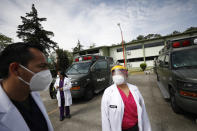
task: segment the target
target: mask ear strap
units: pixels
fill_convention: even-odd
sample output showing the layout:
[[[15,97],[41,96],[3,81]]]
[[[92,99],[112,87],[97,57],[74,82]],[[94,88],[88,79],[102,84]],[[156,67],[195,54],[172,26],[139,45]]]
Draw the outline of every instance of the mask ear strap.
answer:
[[[24,80],[20,77],[18,75],[18,79],[25,83],[25,84],[30,85],[29,83]]]
[[[33,74],[36,74],[30,70],[22,65],[20,63],[19,65],[20,67]]]

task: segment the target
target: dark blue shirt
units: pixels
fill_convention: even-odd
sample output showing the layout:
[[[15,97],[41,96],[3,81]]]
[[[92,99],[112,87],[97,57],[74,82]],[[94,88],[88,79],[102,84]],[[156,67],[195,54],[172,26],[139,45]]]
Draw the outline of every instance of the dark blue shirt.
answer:
[[[13,100],[12,101],[13,103],[19,111],[23,117],[28,126],[31,131],[48,131],[48,128],[46,120],[38,106],[35,102],[31,95],[29,95],[29,96],[25,101],[21,102],[17,102]]]

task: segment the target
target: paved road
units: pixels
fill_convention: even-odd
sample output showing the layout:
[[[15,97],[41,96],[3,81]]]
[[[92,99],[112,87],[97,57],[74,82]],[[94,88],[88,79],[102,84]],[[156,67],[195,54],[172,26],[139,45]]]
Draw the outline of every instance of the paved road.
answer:
[[[134,84],[138,86],[144,98],[147,110],[151,124],[152,128],[152,131],[197,131],[197,124],[193,115],[189,114],[183,115],[178,115],[173,112],[170,106],[169,102],[165,101],[162,97],[159,88],[157,87],[155,75],[148,75],[139,74],[135,75],[131,75],[129,78],[129,82]],[[100,103],[102,97],[102,93],[101,93],[97,95],[91,100],[87,102],[78,100],[73,102],[75,103],[71,106],[71,112],[72,118],[70,119],[66,119],[60,123],[59,118],[59,111],[57,108],[57,101],[55,100],[51,100],[49,97],[48,92],[42,92],[41,95],[43,99],[45,105],[49,114],[49,116],[54,127],[55,131],[101,131]]]

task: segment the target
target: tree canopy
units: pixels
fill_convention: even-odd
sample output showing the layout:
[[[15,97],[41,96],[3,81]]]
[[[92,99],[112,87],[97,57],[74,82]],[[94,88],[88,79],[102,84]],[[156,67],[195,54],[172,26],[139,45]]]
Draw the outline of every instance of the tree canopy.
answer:
[[[96,43],[94,43],[90,45],[89,48],[91,49],[96,47]]]
[[[197,31],[197,27],[191,27],[187,28],[184,32],[195,31]]]
[[[140,40],[146,40],[155,38],[159,38],[163,36],[159,34],[149,34],[145,36],[143,35],[141,35],[137,36],[137,38],[131,41],[134,42]]]
[[[79,40],[78,41],[77,46],[73,48],[73,52],[77,52],[82,50],[83,44],[82,46]]]
[[[8,44],[12,43],[12,39],[0,33],[0,53]]]
[[[69,67],[72,62],[72,57],[71,53],[65,50],[61,49],[57,49],[56,51],[57,55],[57,65],[56,69],[59,70],[64,71]]]
[[[42,27],[41,22],[48,20],[45,18],[40,18],[38,17],[38,13],[33,3],[32,5],[32,10],[28,14],[27,12],[25,17],[21,16],[22,21],[22,25],[18,25],[17,34],[17,36],[23,40],[24,42],[28,42],[39,43],[43,45],[47,51],[51,52],[50,51],[51,48],[54,49],[57,47],[57,43],[50,39],[54,36],[54,33],[50,31],[44,30],[43,25]]]

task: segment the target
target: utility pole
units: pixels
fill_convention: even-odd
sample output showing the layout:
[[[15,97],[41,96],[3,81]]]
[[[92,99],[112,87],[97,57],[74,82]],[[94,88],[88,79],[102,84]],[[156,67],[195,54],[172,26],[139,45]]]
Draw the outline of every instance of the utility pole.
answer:
[[[124,67],[127,67],[126,63],[125,65],[126,61],[125,63],[125,58],[124,45],[123,35],[122,30],[120,24],[121,23],[116,24],[119,26],[121,33],[122,43],[123,55],[124,63]]]

